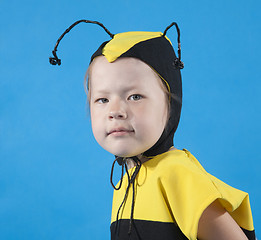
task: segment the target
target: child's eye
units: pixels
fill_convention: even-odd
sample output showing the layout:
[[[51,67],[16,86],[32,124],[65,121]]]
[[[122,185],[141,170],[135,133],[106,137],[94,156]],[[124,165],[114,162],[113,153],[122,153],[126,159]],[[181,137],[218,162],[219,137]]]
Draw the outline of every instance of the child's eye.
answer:
[[[140,94],[134,94],[130,96],[129,99],[130,100],[137,101],[143,98]]]
[[[100,98],[98,99],[94,102],[101,103],[106,103],[110,101],[106,98]]]

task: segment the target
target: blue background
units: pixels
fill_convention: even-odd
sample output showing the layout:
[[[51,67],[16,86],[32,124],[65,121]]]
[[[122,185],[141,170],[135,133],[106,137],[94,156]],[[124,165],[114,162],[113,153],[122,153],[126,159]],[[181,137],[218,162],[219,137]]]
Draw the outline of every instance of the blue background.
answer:
[[[48,61],[56,41],[66,28],[75,21],[81,19],[99,20],[114,33],[126,31],[162,31],[173,21],[178,21],[181,31],[182,56],[185,66],[183,70],[184,101],[181,122],[175,138],[176,147],[185,148],[192,152],[209,172],[231,185],[248,192],[250,196],[256,231],[259,238],[261,225],[260,188],[261,179],[260,134],[260,54],[261,30],[260,1],[226,0],[214,1],[200,0],[196,1],[190,0],[179,1],[173,0],[149,1],[127,0],[107,1],[103,0],[75,1],[62,0],[28,1],[0,0],[0,174],[0,239],[8,240],[31,239],[109,239],[109,232],[112,192],[109,179],[111,165],[114,157],[99,147],[92,135],[86,97],[83,86],[83,80],[91,55],[102,42],[110,38],[99,26],[81,23],[63,39],[58,49],[58,55],[62,60],[62,66],[51,66]],[[167,34],[176,49],[176,32],[174,27]]]

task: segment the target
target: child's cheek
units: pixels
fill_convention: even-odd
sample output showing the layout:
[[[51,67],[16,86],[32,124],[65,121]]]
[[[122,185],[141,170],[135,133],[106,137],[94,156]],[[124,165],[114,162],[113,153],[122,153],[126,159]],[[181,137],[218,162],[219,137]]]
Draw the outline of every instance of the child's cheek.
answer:
[[[101,120],[98,116],[99,116],[98,112],[92,109],[91,112],[91,121],[92,131],[95,138],[99,143],[99,139],[101,134],[102,127]]]

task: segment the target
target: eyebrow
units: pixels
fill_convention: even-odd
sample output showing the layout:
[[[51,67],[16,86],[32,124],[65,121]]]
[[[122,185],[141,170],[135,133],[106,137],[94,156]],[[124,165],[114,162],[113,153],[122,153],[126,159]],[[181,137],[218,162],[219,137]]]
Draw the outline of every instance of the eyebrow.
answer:
[[[99,89],[97,90],[96,88],[95,92],[101,94],[99,93],[104,94],[106,94],[111,93],[105,89]],[[92,92],[93,92],[93,91],[92,90]]]

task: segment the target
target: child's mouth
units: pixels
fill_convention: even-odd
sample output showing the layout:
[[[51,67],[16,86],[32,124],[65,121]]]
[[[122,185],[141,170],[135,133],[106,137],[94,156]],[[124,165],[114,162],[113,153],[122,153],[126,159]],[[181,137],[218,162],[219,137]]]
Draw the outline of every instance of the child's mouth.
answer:
[[[111,129],[113,130],[109,131],[108,136],[123,136],[128,135],[134,132],[134,130],[122,128],[114,128],[116,129]]]

